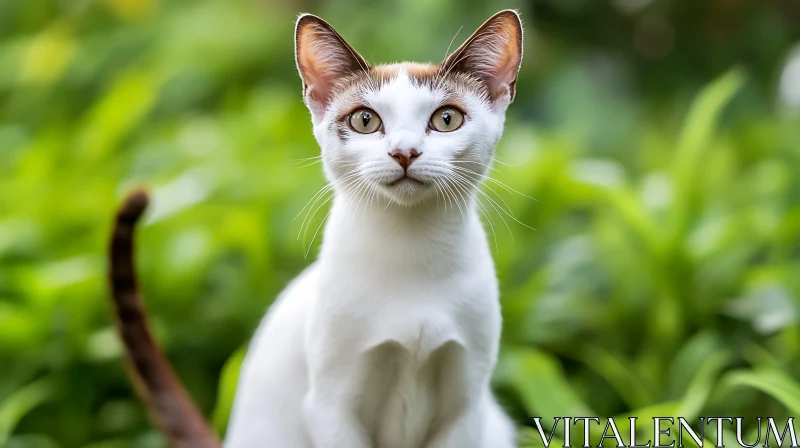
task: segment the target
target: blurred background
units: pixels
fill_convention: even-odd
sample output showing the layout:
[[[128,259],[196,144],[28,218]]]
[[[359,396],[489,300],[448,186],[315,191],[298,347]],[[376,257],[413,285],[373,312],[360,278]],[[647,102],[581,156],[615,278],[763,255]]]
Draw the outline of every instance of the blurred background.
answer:
[[[502,402],[522,427],[530,416],[588,416],[743,416],[748,440],[755,441],[756,416],[800,416],[800,0],[671,0],[345,1],[6,0],[0,8],[0,447],[161,447],[166,443],[151,426],[126,377],[108,302],[105,253],[112,215],[123,194],[137,184],[152,188],[155,203],[137,241],[143,288],[156,334],[190,392],[222,434],[243,351],[261,316],[280,290],[312,260],[320,239],[310,241],[326,210],[314,214],[304,238],[301,209],[325,183],[319,165],[301,161],[318,154],[293,61],[293,21],[303,10],[325,17],[371,62],[441,61],[452,38],[461,43],[486,17],[502,8],[519,8],[525,21],[525,57],[492,180],[484,187],[487,224],[501,282],[505,325],[501,358],[494,380]],[[533,432],[524,428],[522,437],[533,447]]]

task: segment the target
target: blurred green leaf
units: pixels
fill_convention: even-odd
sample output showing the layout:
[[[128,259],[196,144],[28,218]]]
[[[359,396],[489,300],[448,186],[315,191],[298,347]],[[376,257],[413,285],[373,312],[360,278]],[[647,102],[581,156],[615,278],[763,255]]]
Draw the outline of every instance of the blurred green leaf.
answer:
[[[677,416],[685,417],[688,420],[699,416],[709,397],[713,391],[718,377],[722,371],[730,361],[730,355],[725,352],[718,352],[711,355],[705,359],[686,389],[677,412]]]
[[[18,422],[32,410],[49,399],[53,398],[53,391],[50,379],[42,379],[22,387],[7,397],[0,401],[0,445],[4,445],[9,438]]]
[[[652,399],[646,387],[630,366],[630,361],[618,358],[613,354],[597,346],[590,346],[582,351],[582,361],[591,369],[606,380],[631,408],[637,408],[650,403]]]
[[[723,377],[723,384],[732,387],[745,387],[758,390],[768,395],[785,406],[793,416],[800,414],[800,384],[782,371],[772,368],[763,367],[751,370],[730,372]]]
[[[704,166],[714,145],[713,137],[724,108],[744,83],[744,73],[739,69],[734,69],[719,77],[706,87],[696,98],[685,119],[683,128],[678,138],[672,169],[672,179],[674,186],[675,201],[672,212],[672,235],[681,235],[685,232],[690,211],[697,205],[695,196],[697,185],[702,178]]]
[[[508,382],[520,395],[526,410],[531,416],[539,416],[550,421],[553,417],[595,415],[580,399],[570,385],[556,359],[546,353],[530,348],[508,349],[498,368],[497,376],[501,382]]]
[[[222,370],[218,387],[217,399],[212,418],[213,424],[218,434],[225,434],[233,404],[240,370],[248,348],[245,346],[236,351],[226,362]]]

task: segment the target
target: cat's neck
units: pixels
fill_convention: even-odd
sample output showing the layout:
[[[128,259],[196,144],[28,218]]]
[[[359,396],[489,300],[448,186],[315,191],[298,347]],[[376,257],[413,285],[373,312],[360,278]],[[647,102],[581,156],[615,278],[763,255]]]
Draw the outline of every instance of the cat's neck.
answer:
[[[457,205],[453,202],[448,203],[440,198],[438,202],[434,199],[425,203],[409,207],[374,199],[370,202],[365,199],[360,202],[347,197],[336,196],[328,218],[320,258],[322,262],[339,262],[343,259],[356,263],[361,262],[385,266],[389,269],[397,269],[410,264],[421,264],[436,271],[457,269],[461,262],[474,258],[476,251],[488,256],[488,244],[474,205],[471,201]]]

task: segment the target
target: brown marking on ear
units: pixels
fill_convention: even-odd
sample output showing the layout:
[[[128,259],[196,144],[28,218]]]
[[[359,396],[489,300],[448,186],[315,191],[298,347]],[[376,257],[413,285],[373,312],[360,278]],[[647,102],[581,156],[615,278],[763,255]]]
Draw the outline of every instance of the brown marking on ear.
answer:
[[[329,24],[320,18],[309,14],[304,14],[298,18],[295,34],[296,62],[303,84],[304,99],[313,113],[323,113],[325,107],[329,102],[342,80],[360,72],[365,74],[369,69],[369,65]]]
[[[523,33],[520,18],[516,11],[510,10],[504,10],[491,17],[482,25],[457,49],[448,57],[442,65],[446,73],[459,72],[470,74],[480,79],[486,84],[491,100],[495,103],[510,103],[514,99],[516,81],[522,58],[522,47]]]

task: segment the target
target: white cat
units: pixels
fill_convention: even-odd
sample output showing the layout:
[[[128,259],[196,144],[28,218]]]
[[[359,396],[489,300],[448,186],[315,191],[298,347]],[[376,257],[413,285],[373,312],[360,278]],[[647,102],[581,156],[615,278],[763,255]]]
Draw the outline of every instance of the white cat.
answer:
[[[514,446],[514,428],[492,398],[489,383],[497,355],[501,324],[496,277],[486,237],[471,198],[473,188],[493,159],[494,149],[502,133],[506,106],[511,102],[521,57],[522,29],[516,12],[504,11],[491,18],[440,67],[408,63],[371,67],[324,21],[308,14],[299,18],[296,33],[296,56],[327,178],[334,185],[335,195],[318,261],[288,287],[262,323],[243,366],[226,447],[250,447],[269,442],[272,447],[347,447],[351,448],[472,447],[500,448]]]
[[[485,232],[479,219],[473,195],[493,159],[495,147],[502,134],[506,108],[511,103],[522,55],[522,28],[517,12],[505,10],[490,18],[440,66],[406,63],[371,66],[323,20],[310,14],[299,17],[296,29],[296,57],[306,103],[311,112],[314,134],[321,147],[324,171],[335,192],[318,260],[287,287],[265,317],[252,342],[242,368],[225,447],[315,448],[332,447],[355,448],[506,448],[516,446],[514,426],[494,400],[489,383],[497,357],[501,326],[497,279]]]

